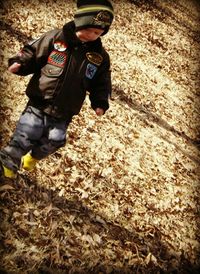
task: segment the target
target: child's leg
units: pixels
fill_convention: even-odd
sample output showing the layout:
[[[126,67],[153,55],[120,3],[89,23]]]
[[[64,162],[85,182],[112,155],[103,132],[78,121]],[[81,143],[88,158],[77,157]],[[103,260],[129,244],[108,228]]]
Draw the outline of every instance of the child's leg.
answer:
[[[31,156],[34,158],[39,160],[45,158],[49,155],[55,152],[61,147],[65,145],[66,141],[66,131],[68,126],[71,121],[71,117],[68,121],[61,121],[57,120],[54,118],[47,116],[45,122],[47,130],[48,129],[45,135],[40,139],[38,143],[34,145],[31,152]]]
[[[9,143],[5,148],[0,151],[0,161],[3,166],[15,172],[19,169],[21,162],[21,157],[29,151],[33,146],[41,137],[43,133],[44,125],[42,112],[32,107],[28,106],[22,114],[17,124],[16,129]]]

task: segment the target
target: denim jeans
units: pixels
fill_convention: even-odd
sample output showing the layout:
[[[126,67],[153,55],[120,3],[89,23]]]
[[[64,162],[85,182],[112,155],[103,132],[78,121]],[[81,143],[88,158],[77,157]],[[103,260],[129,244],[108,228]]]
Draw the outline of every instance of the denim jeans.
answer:
[[[58,150],[61,147],[65,145],[66,141],[66,131],[68,126],[72,119],[72,116],[65,121],[59,120],[51,116],[47,115],[40,110],[29,105],[24,111],[21,116],[18,122],[14,133],[8,145],[0,151],[0,160],[3,165],[11,169],[16,172],[19,168],[21,164],[21,159],[27,152],[31,152],[31,154],[34,158],[39,160],[44,158]]]

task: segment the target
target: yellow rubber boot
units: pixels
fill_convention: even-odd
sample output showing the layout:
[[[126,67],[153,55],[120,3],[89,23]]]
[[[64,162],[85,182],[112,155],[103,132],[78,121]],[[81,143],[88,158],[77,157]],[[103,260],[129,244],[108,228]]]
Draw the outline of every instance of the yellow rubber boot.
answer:
[[[22,168],[23,168],[28,171],[31,171],[35,168],[36,164],[39,160],[36,159],[32,157],[30,153],[27,153],[24,157],[23,155],[22,162]]]
[[[18,176],[17,175],[15,172],[8,168],[2,165],[3,169],[4,175],[6,178],[14,179]]]

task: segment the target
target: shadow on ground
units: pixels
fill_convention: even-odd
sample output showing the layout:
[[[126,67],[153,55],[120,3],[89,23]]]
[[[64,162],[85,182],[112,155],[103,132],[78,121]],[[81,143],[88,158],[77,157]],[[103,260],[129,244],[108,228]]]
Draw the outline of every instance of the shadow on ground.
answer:
[[[126,243],[129,242],[129,250],[134,253],[137,253],[138,258],[145,258],[150,253],[157,259],[156,264],[150,261],[147,265],[137,263],[133,265],[129,265],[129,262],[124,259],[124,264],[122,269],[115,269],[115,261],[110,257],[109,268],[113,270],[109,273],[163,273],[176,273],[193,274],[198,273],[198,266],[194,266],[182,254],[181,258],[176,258],[174,254],[171,253],[166,245],[162,240],[162,236],[159,230],[155,228],[154,235],[150,234],[142,238],[141,233],[134,231],[130,231],[125,228],[111,222],[103,216],[96,215],[91,209],[84,205],[81,199],[67,200],[63,197],[59,197],[59,190],[53,190],[43,187],[33,178],[31,179],[26,175],[21,174],[16,182],[6,182],[7,189],[3,192],[1,191],[0,201],[1,205],[4,209],[0,214],[1,231],[0,250],[1,260],[0,258],[1,273],[10,273],[10,271],[2,267],[2,258],[11,252],[7,240],[9,227],[15,226],[17,231],[20,231],[18,237],[27,237],[26,232],[22,232],[20,229],[17,230],[17,225],[12,223],[12,216],[15,211],[16,203],[18,207],[25,202],[35,204],[42,202],[44,207],[48,206],[51,203],[53,207],[55,207],[61,210],[62,214],[75,212],[81,218],[83,223],[85,222],[95,229],[95,233],[106,235],[104,240],[115,240],[122,250]],[[35,268],[32,273],[39,273],[43,274],[58,273],[69,273],[70,269],[61,264],[57,265],[52,263],[49,257],[42,258],[42,263]],[[103,261],[99,261],[92,269],[83,269],[84,272],[71,272],[74,273],[107,273],[108,266]],[[23,264],[23,270],[26,271],[26,260],[25,262],[22,257],[17,259],[16,265],[20,268]],[[62,233],[62,228],[58,227],[56,233]],[[67,256],[63,255],[63,260],[68,260]],[[35,242],[33,238],[31,242]],[[17,269],[15,273],[19,273]],[[96,221],[100,219],[102,221]]]

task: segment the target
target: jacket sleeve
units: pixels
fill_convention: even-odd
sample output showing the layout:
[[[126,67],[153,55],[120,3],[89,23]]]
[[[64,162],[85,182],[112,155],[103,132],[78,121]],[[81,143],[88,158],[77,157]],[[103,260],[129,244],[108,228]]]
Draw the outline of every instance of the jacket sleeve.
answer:
[[[14,56],[8,60],[8,64],[9,66],[16,62],[22,65],[19,70],[19,71],[15,74],[24,76],[30,74],[35,73],[35,72],[40,70],[44,65],[47,61],[49,50],[53,43],[53,39],[55,35],[55,29],[54,31],[50,31],[44,34],[39,38],[29,42],[23,46],[23,48]]]
[[[92,82],[90,93],[89,97],[91,102],[91,106],[94,110],[97,108],[102,108],[105,114],[105,112],[109,107],[109,97],[111,96],[111,92],[112,88],[111,81],[110,61],[110,60],[109,56],[106,51],[105,53],[104,51],[103,61],[99,68],[97,73],[94,78]]]

